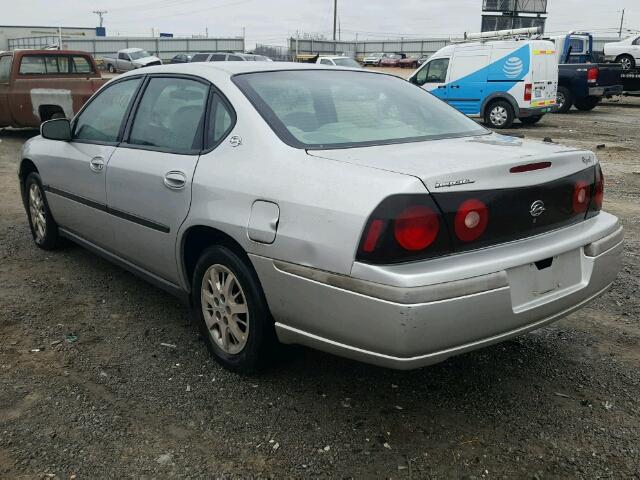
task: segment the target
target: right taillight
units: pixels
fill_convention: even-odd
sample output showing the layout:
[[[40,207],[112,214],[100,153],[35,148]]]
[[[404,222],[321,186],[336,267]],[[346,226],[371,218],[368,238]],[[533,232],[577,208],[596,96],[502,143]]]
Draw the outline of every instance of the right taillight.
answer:
[[[575,184],[572,199],[572,205],[573,213],[576,214],[583,213],[587,211],[590,201],[590,195],[591,185],[584,181],[579,181]]]
[[[391,196],[384,200],[372,213],[365,226],[356,257],[360,261],[376,264],[392,264],[435,257],[451,253],[451,246],[447,229],[439,209],[430,195],[413,194]]]
[[[458,239],[464,242],[470,242],[479,238],[486,230],[488,223],[488,211],[487,207],[481,200],[471,198],[465,201],[459,206],[454,218],[454,230]]]
[[[592,196],[589,208],[587,215],[588,218],[598,214],[602,208],[604,195],[604,177],[601,168],[600,164],[598,162],[595,169],[595,177]]]
[[[587,79],[589,83],[596,83],[598,79],[599,71],[598,67],[593,67],[588,69],[587,74]]]

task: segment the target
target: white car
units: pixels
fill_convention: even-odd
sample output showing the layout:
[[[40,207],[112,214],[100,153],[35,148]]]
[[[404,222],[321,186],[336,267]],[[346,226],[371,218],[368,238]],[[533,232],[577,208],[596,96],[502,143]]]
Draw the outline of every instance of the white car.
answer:
[[[617,62],[622,65],[623,70],[628,71],[633,69],[638,65],[640,65],[640,35],[636,34],[618,42],[607,43],[604,47],[605,61]]]
[[[361,68],[361,65],[355,60],[349,57],[345,56],[320,56],[315,63],[319,64],[331,66],[345,67],[354,68]]]
[[[364,57],[363,61],[363,65],[366,66],[368,65],[373,66],[380,66],[382,59],[387,57],[388,55],[385,53],[372,53]]]

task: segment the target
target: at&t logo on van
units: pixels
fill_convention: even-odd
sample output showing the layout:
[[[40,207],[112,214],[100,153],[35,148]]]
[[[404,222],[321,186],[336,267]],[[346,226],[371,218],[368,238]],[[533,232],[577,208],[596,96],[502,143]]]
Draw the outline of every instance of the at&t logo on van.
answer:
[[[506,60],[502,70],[506,77],[512,79],[519,78],[523,71],[523,63],[521,59],[515,56],[512,56]]]

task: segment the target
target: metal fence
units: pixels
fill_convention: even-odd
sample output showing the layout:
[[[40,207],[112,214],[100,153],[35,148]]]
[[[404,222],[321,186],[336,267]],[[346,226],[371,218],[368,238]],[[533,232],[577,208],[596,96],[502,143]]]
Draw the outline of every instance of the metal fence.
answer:
[[[212,51],[235,51],[244,52],[245,46],[243,38],[170,38],[148,37],[99,37],[83,39],[67,38],[63,36],[61,48],[65,49],[87,51],[97,58],[127,48],[141,48],[157,55],[164,60],[168,60],[178,53],[192,53]],[[58,45],[59,41],[58,36],[43,36],[12,39],[8,40],[10,50],[25,48],[40,48],[51,45]]]
[[[288,47],[259,44],[258,43],[252,53],[266,56],[270,58],[275,61],[291,61],[292,59]]]
[[[397,40],[349,42],[344,41],[316,40],[302,40],[294,38],[290,38],[289,43],[289,48],[291,55],[295,57],[303,55],[338,55],[343,54],[358,58],[364,57],[368,54],[380,52],[385,53],[403,53],[409,56],[419,57],[423,55],[431,55],[443,47],[451,43],[450,39],[440,38],[423,39],[419,40],[412,39],[408,40],[401,39]]]

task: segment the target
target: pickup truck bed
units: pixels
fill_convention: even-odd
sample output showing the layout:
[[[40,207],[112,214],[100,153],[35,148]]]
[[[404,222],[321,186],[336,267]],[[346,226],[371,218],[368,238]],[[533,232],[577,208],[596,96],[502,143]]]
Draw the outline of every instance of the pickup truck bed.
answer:
[[[42,122],[54,118],[64,117],[71,118],[84,104],[107,80],[102,79],[91,56],[87,52],[54,50],[24,50],[26,51],[4,52],[0,55],[0,127],[38,127]]]

